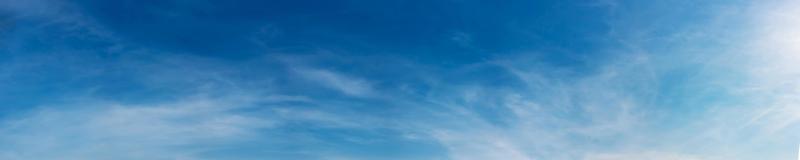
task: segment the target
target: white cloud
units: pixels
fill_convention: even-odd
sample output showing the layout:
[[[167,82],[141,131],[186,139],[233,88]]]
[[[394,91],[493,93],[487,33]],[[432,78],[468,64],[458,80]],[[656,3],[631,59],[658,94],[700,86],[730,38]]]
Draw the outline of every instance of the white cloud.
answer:
[[[146,105],[127,105],[104,102],[94,103],[85,103],[67,106],[48,106],[14,120],[6,121],[0,127],[0,139],[1,144],[0,158],[7,159],[194,159],[196,153],[212,148],[216,144],[222,144],[243,140],[254,135],[254,130],[272,127],[277,122],[268,118],[249,115],[233,111],[250,102],[219,99],[186,99],[175,102]]]
[[[502,135],[498,135],[488,130],[486,131],[471,131],[434,131],[433,136],[440,143],[442,143],[449,153],[449,157],[455,160],[476,160],[493,159],[516,160],[529,160],[534,159],[527,155],[526,151],[522,150],[515,145],[513,141],[514,137],[507,137]],[[467,132],[482,132],[480,133],[465,133]]]
[[[251,116],[241,115],[228,111],[238,106],[227,106],[236,104],[227,104],[224,102],[218,102],[202,100],[201,101],[181,102],[173,104],[166,104],[158,106],[114,106],[93,117],[87,125],[91,130],[95,130],[99,133],[113,137],[132,137],[143,138],[147,140],[166,142],[171,141],[182,143],[192,142],[196,139],[203,139],[233,137],[248,134],[250,129],[252,129],[270,126],[272,122],[268,120]]]
[[[800,123],[800,100],[796,99],[800,96],[800,44],[800,9],[800,3],[793,1],[781,1],[764,4],[758,8],[754,17],[756,25],[754,29],[754,37],[746,42],[746,56],[750,59],[745,67],[749,74],[750,81],[742,92],[755,99],[762,105],[751,122],[755,124],[763,125],[768,132],[777,132]]]
[[[657,85],[648,60],[638,55],[632,58],[620,58],[615,61],[603,63],[605,68],[582,75],[568,78],[550,70],[547,66],[529,66],[531,59],[515,58],[497,61],[472,68],[491,67],[502,67],[525,83],[525,86],[516,86],[512,89],[490,86],[437,86],[441,88],[459,88],[439,95],[429,95],[428,100],[448,110],[435,113],[433,118],[417,122],[418,129],[429,135],[447,149],[449,158],[460,160],[485,159],[527,160],[532,159],[577,159],[588,153],[601,142],[590,142],[585,139],[593,139],[601,141],[623,137],[618,143],[640,145],[639,137],[650,135],[636,128],[651,123],[652,119],[646,119],[648,105],[651,89]],[[454,96],[458,98],[447,98]],[[608,148],[613,149],[618,146]]]
[[[312,81],[318,83],[323,86],[336,90],[350,96],[365,97],[374,96],[375,93],[371,85],[368,81],[361,79],[344,75],[327,70],[320,69],[300,68],[293,68],[293,71],[302,77]]]
[[[678,153],[660,152],[655,152],[649,151],[651,152],[642,152],[620,153],[597,153],[587,154],[582,160],[704,160],[704,159],[691,155],[682,154]]]

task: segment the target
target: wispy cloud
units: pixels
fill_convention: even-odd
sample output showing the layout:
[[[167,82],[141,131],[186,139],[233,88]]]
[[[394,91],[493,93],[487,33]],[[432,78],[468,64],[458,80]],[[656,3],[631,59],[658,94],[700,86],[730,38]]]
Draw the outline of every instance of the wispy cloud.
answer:
[[[636,143],[634,136],[640,136],[634,128],[650,123],[644,117],[650,113],[645,111],[650,100],[647,91],[655,85],[648,69],[646,61],[624,65],[611,65],[604,69],[574,78],[565,78],[558,73],[548,72],[546,66],[532,68],[525,65],[530,59],[509,59],[487,64],[487,67],[502,67],[525,83],[525,87],[517,87],[511,91],[502,88],[484,87],[480,92],[480,99],[471,98],[463,103],[447,102],[437,103],[455,110],[441,118],[440,123],[426,124],[432,127],[429,133],[447,148],[452,159],[512,159],[516,160],[539,159],[572,159],[581,158],[595,147],[589,147],[604,144],[571,139],[575,136],[602,141],[621,136],[630,137],[619,143]],[[458,95],[461,93],[448,93],[447,95]],[[496,98],[500,103],[493,102]]]
[[[84,102],[70,105],[59,104],[32,111],[18,119],[7,121],[0,126],[0,141],[3,141],[1,157],[5,159],[123,159],[164,159],[199,158],[196,154],[218,145],[242,140],[255,135],[255,130],[269,128],[277,123],[269,119],[235,112],[249,102],[227,100],[211,98],[193,98],[151,105],[130,105],[107,102],[88,103]],[[125,151],[129,154],[119,154]]]
[[[356,78],[344,75],[340,73],[333,72],[328,70],[321,69],[299,68],[293,68],[293,71],[302,77],[306,79],[314,82],[320,85],[340,92],[344,94],[352,96],[361,97],[376,96],[372,88],[371,83],[363,79]]]
[[[674,153],[654,152],[638,152],[634,153],[610,153],[592,154],[588,154],[583,160],[641,160],[645,159],[650,160],[702,160],[703,158],[698,157],[690,155],[678,154]]]
[[[746,67],[751,80],[743,92],[754,98],[764,98],[759,100],[763,109],[754,117],[753,121],[761,123],[770,132],[776,132],[797,125],[800,120],[800,102],[795,97],[800,96],[800,82],[800,65],[797,65],[800,60],[800,47],[796,44],[800,43],[800,39],[796,38],[800,35],[800,15],[796,8],[800,7],[800,3],[791,1],[767,3],[757,8],[758,11],[753,17],[758,25],[754,27],[754,37],[747,41],[746,56],[752,59]]]

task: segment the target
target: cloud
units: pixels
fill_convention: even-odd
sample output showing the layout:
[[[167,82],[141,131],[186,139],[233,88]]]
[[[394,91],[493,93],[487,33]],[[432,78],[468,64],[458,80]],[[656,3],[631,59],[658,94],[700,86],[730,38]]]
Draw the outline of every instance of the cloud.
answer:
[[[618,153],[612,154],[608,153],[594,154],[589,154],[582,160],[703,160],[703,159],[692,155],[688,155],[676,153],[654,152],[635,152],[633,153]]]
[[[764,109],[756,113],[752,122],[762,124],[768,132],[777,132],[797,125],[800,120],[800,102],[795,97],[800,96],[800,59],[800,47],[798,47],[800,32],[800,11],[796,10],[800,7],[800,3],[793,1],[781,1],[777,2],[767,3],[757,8],[756,14],[752,17],[758,25],[754,27],[754,36],[745,43],[750,44],[745,46],[746,56],[751,59],[745,67],[751,80],[741,91],[762,103]]]
[[[359,97],[365,97],[374,96],[375,93],[372,88],[371,83],[365,80],[348,76],[338,73],[327,70],[321,69],[299,68],[293,68],[293,71],[297,74],[306,79],[317,83],[325,87],[338,91],[347,95]]]
[[[500,59],[466,68],[467,72],[489,68],[501,68],[500,72],[508,72],[524,84],[507,83],[491,86],[483,85],[439,84],[437,94],[429,94],[424,101],[432,102],[433,106],[420,106],[424,108],[442,108],[428,118],[419,120],[410,120],[419,132],[424,133],[445,148],[449,157],[456,160],[491,159],[525,160],[534,159],[578,159],[600,146],[616,144],[644,145],[638,138],[650,135],[636,129],[653,123],[657,119],[647,119],[650,107],[652,90],[658,84],[651,67],[652,63],[641,55],[629,57],[622,55],[614,61],[602,62],[602,69],[568,77],[559,72],[552,72],[547,65],[531,66],[529,62],[538,60],[515,57]],[[467,79],[461,75],[446,75]],[[452,98],[455,94],[459,98]]]
[[[191,98],[177,101],[147,105],[128,105],[109,102],[85,103],[44,107],[33,111],[16,119],[5,121],[0,127],[0,147],[4,148],[0,155],[4,159],[199,159],[196,154],[215,147],[257,136],[254,131],[273,127],[276,122],[268,118],[244,114],[236,111],[252,102],[226,99],[206,98]]]
[[[514,137],[510,137],[488,133],[469,134],[445,131],[434,132],[434,136],[436,140],[443,144],[449,153],[449,157],[454,160],[473,160],[494,159],[517,160],[532,160],[528,153],[517,146],[513,142]]]

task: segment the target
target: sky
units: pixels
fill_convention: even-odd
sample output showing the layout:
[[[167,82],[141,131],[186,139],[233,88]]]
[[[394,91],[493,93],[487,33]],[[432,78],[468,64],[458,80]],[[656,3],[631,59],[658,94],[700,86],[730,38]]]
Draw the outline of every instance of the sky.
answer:
[[[320,1],[308,0],[114,0],[0,0],[0,159],[9,160],[360,160],[762,160],[795,159],[800,138],[800,2],[792,0],[676,0],[654,1],[614,0],[335,0]]]

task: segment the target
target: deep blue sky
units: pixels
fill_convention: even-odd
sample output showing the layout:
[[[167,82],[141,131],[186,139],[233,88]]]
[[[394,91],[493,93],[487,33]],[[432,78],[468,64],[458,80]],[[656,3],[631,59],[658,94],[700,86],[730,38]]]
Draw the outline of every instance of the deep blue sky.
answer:
[[[144,159],[189,160],[201,159],[350,160],[418,159],[423,160],[532,160],[536,159],[573,160],[653,160],[790,159],[796,156],[800,127],[800,79],[798,38],[800,33],[799,3],[779,0],[760,1],[686,0],[654,1],[600,0],[515,0],[493,1],[469,0],[346,0],[322,1],[300,0],[236,0],[218,1],[196,0],[128,0],[110,1],[0,0],[0,159]]]

